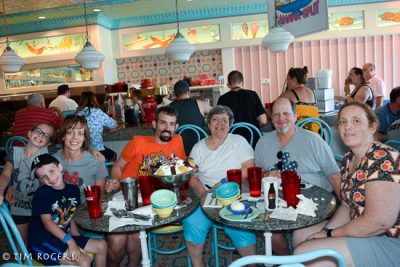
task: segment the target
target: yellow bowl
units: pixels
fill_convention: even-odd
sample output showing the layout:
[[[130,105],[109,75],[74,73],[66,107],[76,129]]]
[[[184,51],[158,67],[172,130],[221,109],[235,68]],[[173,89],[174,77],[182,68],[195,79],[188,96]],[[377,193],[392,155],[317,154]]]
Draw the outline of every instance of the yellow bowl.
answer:
[[[174,207],[177,205],[173,205],[173,206],[166,208],[156,208],[152,207],[156,214],[161,218],[165,218],[169,217],[172,213],[174,209]]]
[[[224,207],[227,206],[232,203],[236,200],[240,198],[240,194],[230,199],[220,199],[218,198],[219,201]]]

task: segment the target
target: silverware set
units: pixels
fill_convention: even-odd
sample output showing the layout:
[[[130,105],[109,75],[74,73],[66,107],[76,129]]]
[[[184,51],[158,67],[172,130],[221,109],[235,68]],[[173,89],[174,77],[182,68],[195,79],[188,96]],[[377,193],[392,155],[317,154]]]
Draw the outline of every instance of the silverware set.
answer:
[[[211,199],[208,204],[209,205],[211,205],[214,200],[216,202],[213,204],[217,205],[218,203],[218,198],[217,200],[216,195],[217,194],[213,193],[212,192]]]
[[[147,220],[151,219],[151,216],[147,215],[143,215],[131,213],[126,211],[127,210],[122,209],[116,210],[118,209],[112,208],[110,209],[113,215],[118,218],[131,218],[135,220],[135,221],[142,220]]]

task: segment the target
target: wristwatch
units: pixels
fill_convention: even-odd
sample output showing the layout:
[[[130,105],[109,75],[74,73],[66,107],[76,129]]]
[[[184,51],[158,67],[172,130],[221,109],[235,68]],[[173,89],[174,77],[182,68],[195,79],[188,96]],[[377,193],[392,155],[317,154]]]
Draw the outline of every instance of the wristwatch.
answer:
[[[326,232],[327,236],[328,237],[332,237],[332,231],[334,230],[326,227],[324,227],[323,226],[322,231]]]

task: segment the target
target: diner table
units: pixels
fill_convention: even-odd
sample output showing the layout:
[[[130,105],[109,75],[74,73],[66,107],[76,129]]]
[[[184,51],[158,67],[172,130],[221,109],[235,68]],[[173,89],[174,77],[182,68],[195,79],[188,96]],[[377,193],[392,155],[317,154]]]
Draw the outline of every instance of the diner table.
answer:
[[[336,207],[336,200],[333,194],[324,189],[316,186],[313,186],[307,189],[301,189],[301,193],[306,197],[311,199],[318,204],[318,208],[316,211],[316,217],[307,216],[299,214],[296,221],[292,221],[269,218],[266,221],[266,215],[272,212],[265,210],[259,210],[259,215],[251,221],[246,221],[246,222],[226,220],[219,215],[221,208],[209,207],[202,207],[202,208],[209,218],[221,224],[248,230],[260,231],[264,231],[265,243],[265,249],[266,255],[272,255],[272,231],[291,230],[302,228],[319,223],[332,215]],[[201,203],[203,204],[206,198],[206,196],[202,198]],[[258,201],[264,201],[263,195]],[[281,198],[283,193],[280,190],[279,194]]]
[[[196,195],[193,191],[189,190],[185,195],[192,201],[185,201],[185,205],[182,207],[174,210],[170,217],[164,218],[159,218],[156,214],[151,225],[127,225],[117,228],[112,231],[109,231],[109,216],[104,215],[108,205],[108,202],[116,192],[112,192],[112,194],[105,193],[102,199],[103,216],[97,219],[92,219],[89,217],[86,203],[79,206],[76,211],[74,219],[78,226],[86,230],[91,231],[105,233],[123,233],[140,231],[139,237],[140,239],[142,255],[142,266],[146,267],[150,266],[147,244],[147,239],[146,230],[175,222],[192,213],[198,205],[200,201],[200,197]]]

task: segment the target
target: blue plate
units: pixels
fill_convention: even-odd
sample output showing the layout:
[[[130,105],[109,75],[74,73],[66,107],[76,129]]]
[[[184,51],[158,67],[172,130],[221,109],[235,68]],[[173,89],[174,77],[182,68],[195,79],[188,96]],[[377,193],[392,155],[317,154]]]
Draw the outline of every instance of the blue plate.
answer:
[[[234,214],[240,215],[244,215],[250,213],[252,211],[251,208],[251,207],[248,202],[242,202],[240,203],[244,204],[244,209],[242,210],[233,210],[231,207],[232,203],[227,206],[227,210]]]

